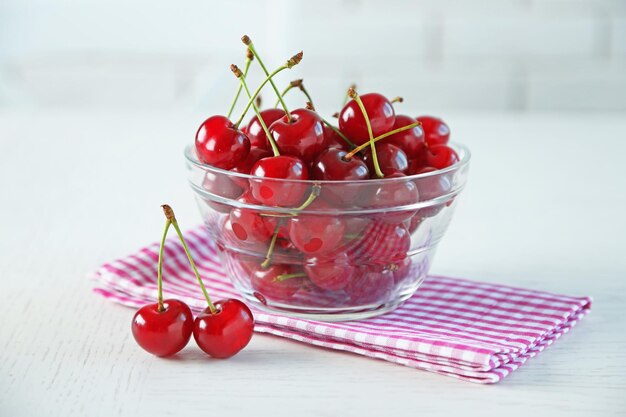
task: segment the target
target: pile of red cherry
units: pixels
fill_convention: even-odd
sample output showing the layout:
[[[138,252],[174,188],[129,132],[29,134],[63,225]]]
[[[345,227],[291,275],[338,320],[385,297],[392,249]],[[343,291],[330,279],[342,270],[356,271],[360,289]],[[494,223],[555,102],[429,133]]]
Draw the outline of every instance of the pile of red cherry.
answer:
[[[227,214],[221,231],[226,247],[267,254],[263,262],[241,255],[241,267],[249,277],[258,299],[286,302],[301,288],[346,296],[351,304],[375,301],[406,275],[411,265],[406,253],[410,245],[410,235],[424,218],[434,216],[441,208],[390,212],[372,221],[342,216],[314,215],[315,210],[340,210],[349,207],[381,208],[410,205],[438,193],[443,185],[432,183],[429,189],[421,189],[412,181],[378,181],[371,192],[351,192],[345,181],[361,184],[385,178],[399,179],[411,175],[432,172],[451,166],[460,160],[457,153],[447,145],[451,133],[445,122],[437,117],[396,115],[394,104],[402,98],[390,100],[379,93],[358,94],[351,86],[344,106],[338,114],[338,126],[334,126],[315,111],[309,94],[301,80],[296,80],[281,94],[271,78],[277,73],[298,64],[302,58],[301,52],[271,73],[266,69],[250,39],[245,35],[242,39],[247,48],[248,57],[244,71],[232,64],[231,69],[241,84],[228,116],[211,116],[200,125],[195,138],[195,153],[201,162],[233,173],[253,175],[250,179],[236,175],[207,174],[203,186],[208,192],[241,203],[233,206],[208,200],[212,208]],[[258,61],[268,78],[251,94],[246,82],[247,71],[253,58]],[[261,110],[256,102],[257,95],[269,81],[276,93],[281,106]],[[287,109],[282,96],[292,88],[298,88],[308,97],[307,108]],[[294,208],[293,215],[269,216],[241,205],[272,207]],[[248,102],[240,117],[234,123],[229,117],[242,89],[248,96]],[[301,266],[281,262],[278,256],[271,257],[277,247],[303,259]],[[256,114],[246,125],[242,122],[251,107]],[[335,187],[325,182],[318,186],[310,186],[316,181],[343,181]],[[313,180],[307,183],[274,180]]]

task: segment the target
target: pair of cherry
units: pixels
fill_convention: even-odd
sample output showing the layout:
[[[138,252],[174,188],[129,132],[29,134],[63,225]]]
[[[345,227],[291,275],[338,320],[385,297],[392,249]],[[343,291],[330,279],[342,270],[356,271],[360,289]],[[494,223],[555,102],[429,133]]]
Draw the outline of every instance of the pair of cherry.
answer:
[[[252,314],[246,305],[235,299],[220,300],[214,304],[211,300],[197,270],[171,207],[167,205],[162,205],[166,218],[166,225],[161,241],[157,270],[158,302],[143,306],[134,314],[131,327],[133,335],[137,343],[145,350],[157,356],[164,357],[174,355],[186,346],[192,335],[200,348],[209,355],[215,358],[227,358],[236,354],[248,344],[252,336],[254,321]],[[165,239],[170,226],[174,227],[205,297],[208,305],[194,320],[190,307],[182,301],[175,299],[163,300],[162,287],[162,268]]]

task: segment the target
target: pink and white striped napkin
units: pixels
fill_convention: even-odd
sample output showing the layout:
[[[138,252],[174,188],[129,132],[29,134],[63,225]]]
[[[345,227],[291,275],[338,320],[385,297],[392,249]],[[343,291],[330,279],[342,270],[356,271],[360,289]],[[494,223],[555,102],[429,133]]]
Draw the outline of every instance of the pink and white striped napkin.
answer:
[[[360,321],[329,323],[293,318],[254,310],[256,323],[255,330],[327,348],[340,350],[380,359],[477,383],[496,383],[551,344],[576,324],[591,308],[590,297],[574,297],[480,282],[436,276],[429,276],[414,296],[397,309],[382,316]],[[95,292],[111,300],[128,306],[137,307],[156,300],[156,269],[159,246],[155,243],[131,255],[103,265],[94,275],[96,283]],[[166,242],[164,261],[164,290],[166,297],[176,297],[188,303],[196,312],[206,306],[178,240],[171,239]],[[213,298],[239,297],[222,269],[214,244],[202,226],[187,232],[185,236],[207,287]]]

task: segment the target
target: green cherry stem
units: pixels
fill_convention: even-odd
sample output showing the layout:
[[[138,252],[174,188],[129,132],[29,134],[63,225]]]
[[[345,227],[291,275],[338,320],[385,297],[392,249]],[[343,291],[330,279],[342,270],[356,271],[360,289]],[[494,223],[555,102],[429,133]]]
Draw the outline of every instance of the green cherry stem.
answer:
[[[267,77],[259,86],[249,100],[241,115],[237,121],[234,125],[237,127],[241,124],[250,107],[254,102],[256,98],[260,92],[267,82],[272,81],[272,77],[282,71],[286,69],[290,69],[301,61],[302,57],[302,52],[301,52],[291,57],[283,66],[278,68],[270,74]]]
[[[396,97],[389,101],[393,104],[394,103],[403,103],[403,97],[399,96]]]
[[[232,102],[229,111],[227,115],[227,117],[229,120],[231,116],[235,106],[238,101],[242,88],[242,84],[239,84],[236,94],[233,101]],[[254,56],[248,48],[246,55],[246,60],[244,69],[243,73],[244,77],[248,75],[247,74],[249,70],[249,68]]]
[[[266,268],[268,268],[271,262],[271,258],[276,244],[277,236],[278,238],[279,229],[282,225],[282,219],[280,219],[277,224],[274,231],[266,256],[265,260],[261,263],[261,267],[265,269]]]
[[[265,259],[261,265],[264,269],[270,266],[271,258],[274,250],[280,227],[283,225],[283,218],[279,218],[277,223]],[[305,202],[298,207],[294,209],[294,212],[290,213],[290,216],[294,216],[298,214],[298,212],[306,208],[319,196],[321,188],[318,184],[314,184],[311,192],[309,196]],[[263,214],[262,212],[261,216],[282,217],[286,217],[281,215]]]
[[[344,97],[343,103],[342,104],[342,108],[346,105],[350,98],[350,97],[349,93],[350,89],[356,90],[357,87],[355,83],[351,84],[348,90],[348,91]]]
[[[259,56],[251,40],[247,34],[242,37],[242,42],[247,45],[250,50],[254,55],[265,74],[265,75],[269,77],[269,73],[263,62]],[[287,116],[289,124],[292,122],[292,118],[286,105],[274,82],[270,77],[270,82]]]
[[[373,139],[375,143],[390,136],[403,131],[408,130],[421,125],[419,121],[413,123],[393,130],[380,135]],[[352,157],[357,153],[363,150],[371,144],[367,142],[353,149],[349,153],[344,156],[344,158],[349,160]]]
[[[274,156],[281,156],[278,148],[273,137],[259,111],[257,105],[253,103],[252,107],[270,143]],[[250,100],[252,96],[245,80],[245,75],[236,65],[232,64],[230,68],[231,70],[240,81],[240,85],[242,86]]]
[[[378,162],[375,144],[372,130],[370,120],[364,105],[358,94],[355,89],[351,87],[348,91],[348,95],[357,103],[362,113],[365,120],[368,132],[369,138],[369,142],[372,154],[372,158],[375,172],[378,178],[384,178],[384,175],[381,170]]]
[[[183,247],[196,278],[200,286],[209,307],[211,314],[215,314],[218,312],[211,300],[204,284],[200,276],[194,261],[191,255],[179,226],[178,225],[176,218],[172,209],[169,205],[162,205],[163,211],[166,217],[171,224],[174,228],[183,246]]]
[[[295,273],[285,274],[279,275],[274,278],[274,281],[281,282],[289,279],[306,276],[306,273],[302,272],[297,272],[299,273]]]
[[[297,79],[299,80],[294,80],[290,82],[288,86],[284,89],[280,96],[284,98],[285,95],[292,89],[301,85],[303,81],[302,79]],[[277,100],[274,105],[275,109],[280,103],[280,99],[277,99]]]
[[[162,275],[163,255],[165,242],[168,231],[171,224],[170,220],[168,219],[165,224],[165,227],[160,244],[158,260],[157,273],[158,295],[158,311],[162,313],[165,309],[163,303],[162,280]]]

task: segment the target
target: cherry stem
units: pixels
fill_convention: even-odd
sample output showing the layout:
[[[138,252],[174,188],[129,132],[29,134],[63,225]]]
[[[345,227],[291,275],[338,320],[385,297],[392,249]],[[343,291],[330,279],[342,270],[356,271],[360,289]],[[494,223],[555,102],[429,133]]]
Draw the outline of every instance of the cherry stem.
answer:
[[[273,253],[276,242],[278,236],[279,230],[282,224],[282,220],[283,219],[279,220],[277,224],[268,249],[265,260],[261,263],[261,267],[265,269],[266,268],[268,268],[271,262],[271,257]]]
[[[302,272],[301,272],[296,273],[284,274],[279,275],[274,278],[274,281],[281,282],[289,279],[306,276],[306,273]]]
[[[252,107],[267,137],[273,152],[274,156],[280,156],[279,150],[272,135],[267,126],[256,104],[253,103]],[[245,73],[239,77],[240,83],[243,88],[250,99],[252,98],[249,89],[245,80]],[[236,75],[238,73],[234,71]]]
[[[353,98],[359,107],[362,113],[365,120],[368,132],[369,138],[369,142],[372,154],[372,158],[374,167],[374,170],[378,178],[384,178],[384,175],[381,170],[378,162],[375,144],[372,130],[370,120],[364,105],[361,99],[356,91],[351,87],[348,92],[349,96]]]
[[[339,136],[340,136],[343,141],[347,143],[351,150],[357,147],[356,146],[352,141],[351,141],[337,128],[327,121],[327,120],[320,116],[322,122],[326,125],[332,130]]]
[[[271,78],[269,73],[263,62],[259,56],[251,40],[246,44],[258,62],[266,76],[270,77],[270,82],[287,116],[289,124],[292,122],[292,118],[286,105],[279,91],[274,82]]]
[[[242,88],[242,86],[240,82],[237,91],[226,118],[230,119],[231,116],[236,104],[238,101]],[[246,76],[248,72],[252,59],[248,57],[246,59],[243,75]]]
[[[419,121],[393,130],[380,135],[373,139],[375,143],[390,136],[403,131],[408,130],[421,125]],[[347,154],[343,157],[347,160],[351,158],[357,153],[363,150],[371,144],[367,142],[352,150]]]
[[[168,231],[171,224],[170,220],[168,219],[165,224],[165,227],[160,244],[159,254],[158,259],[157,273],[158,295],[158,312],[163,312],[165,309],[163,303],[162,280],[162,275],[163,255],[165,242]]]
[[[306,97],[309,103],[311,103],[312,108],[313,106],[313,101],[308,91],[303,84],[300,84],[299,88]]]
[[[237,121],[234,125],[237,127],[241,124],[250,107],[254,102],[256,98],[262,89],[268,81],[271,81],[273,76],[286,69],[291,67],[287,65],[283,65],[271,73],[267,77],[259,86],[249,100],[241,115]]]
[[[348,91],[345,96],[343,101],[342,106],[343,107],[346,105],[350,98],[350,94],[349,93],[350,89],[356,90],[356,84],[352,83],[354,84],[351,84],[348,90]],[[338,115],[337,116],[338,118]]]
[[[303,80],[301,79],[297,79],[299,80],[294,80],[290,82],[288,86],[284,89],[281,95],[281,97],[283,97],[292,89],[300,86]],[[274,105],[275,109],[280,104],[280,100],[278,98]]]
[[[394,98],[390,101],[392,104],[397,102],[398,103],[403,103],[403,97],[398,96]]]
[[[211,314],[215,314],[218,312],[211,300],[204,284],[200,276],[194,261],[191,255],[186,243],[183,235],[178,224],[173,211],[169,205],[163,205],[163,210],[168,220],[172,225],[175,229],[178,236],[182,244],[184,250],[198,282],[200,286],[209,307]]]

